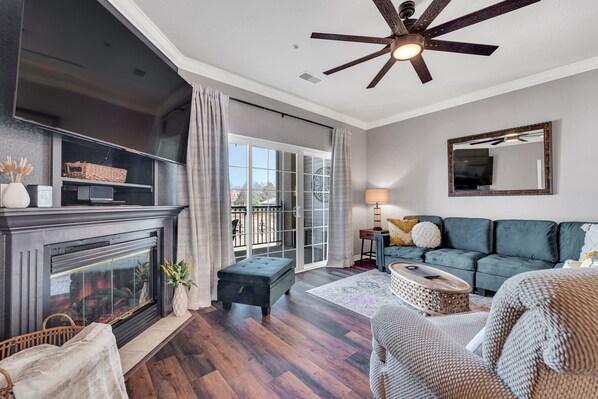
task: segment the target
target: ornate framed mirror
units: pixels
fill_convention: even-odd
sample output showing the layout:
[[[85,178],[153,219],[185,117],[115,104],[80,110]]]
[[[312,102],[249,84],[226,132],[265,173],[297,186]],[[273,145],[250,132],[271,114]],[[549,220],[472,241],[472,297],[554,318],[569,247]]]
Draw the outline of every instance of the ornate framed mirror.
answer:
[[[541,195],[550,195],[554,192],[552,186],[551,121],[538,124],[452,139],[448,140],[448,181],[450,197],[467,196]]]

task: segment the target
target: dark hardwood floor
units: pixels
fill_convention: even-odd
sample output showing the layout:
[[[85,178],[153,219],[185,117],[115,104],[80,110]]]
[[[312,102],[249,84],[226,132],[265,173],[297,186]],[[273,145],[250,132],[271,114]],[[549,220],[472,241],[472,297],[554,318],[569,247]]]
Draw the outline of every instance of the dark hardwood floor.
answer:
[[[372,268],[357,266],[350,269],[319,269],[299,274],[289,296],[282,296],[272,308],[271,316],[262,318],[260,307],[233,304],[231,312],[224,311],[219,302],[214,302],[212,307],[195,312],[195,319],[131,376],[126,383],[130,398],[216,398],[220,399],[237,398],[302,398],[371,398],[368,379],[371,338],[370,322],[367,318],[309,294],[304,291]]]

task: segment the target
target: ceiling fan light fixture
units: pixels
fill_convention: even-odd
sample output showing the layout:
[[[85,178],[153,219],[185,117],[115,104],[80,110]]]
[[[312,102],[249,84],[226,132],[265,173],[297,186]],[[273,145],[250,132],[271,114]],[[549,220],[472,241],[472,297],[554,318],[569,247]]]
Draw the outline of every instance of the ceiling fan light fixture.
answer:
[[[391,53],[393,58],[399,61],[406,61],[411,59],[419,55],[423,52],[424,48],[424,40],[423,36],[415,34],[410,34],[399,37],[392,45],[392,51]]]
[[[515,134],[516,135],[508,135],[504,138],[504,142],[515,142],[519,141],[519,135]]]

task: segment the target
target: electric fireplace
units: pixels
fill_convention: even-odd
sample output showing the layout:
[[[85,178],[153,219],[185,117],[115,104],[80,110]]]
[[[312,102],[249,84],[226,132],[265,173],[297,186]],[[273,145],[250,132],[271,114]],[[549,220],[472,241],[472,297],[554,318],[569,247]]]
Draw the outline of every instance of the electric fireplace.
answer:
[[[113,237],[103,237],[90,244],[77,242],[60,244],[51,248],[50,258],[49,309],[48,314],[63,313],[68,315],[79,325],[86,325],[96,322],[113,324],[130,317],[137,311],[156,302],[157,246],[157,238],[154,233],[146,233],[149,237],[141,238],[136,234]]]
[[[182,208],[170,206],[143,206],[104,207],[29,208],[25,209],[0,209],[0,340],[41,329],[43,318],[55,313],[66,313],[80,326],[96,322],[111,324],[118,345],[122,346],[172,311],[172,288],[165,284],[159,265],[164,258],[175,259],[176,219]]]

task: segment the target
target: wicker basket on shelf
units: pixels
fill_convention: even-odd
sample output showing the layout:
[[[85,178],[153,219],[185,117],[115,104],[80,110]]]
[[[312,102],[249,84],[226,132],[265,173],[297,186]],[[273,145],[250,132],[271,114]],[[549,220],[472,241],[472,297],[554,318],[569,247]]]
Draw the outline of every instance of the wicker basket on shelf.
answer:
[[[76,325],[72,318],[62,312],[48,317],[43,321],[42,330],[14,337],[0,343],[0,360],[4,359],[26,349],[45,344],[61,346],[82,331],[84,327]],[[0,368],[0,380],[3,376],[7,383],[5,388],[0,388],[0,398],[14,398],[12,390],[13,384],[11,377],[6,370]],[[70,325],[50,328],[45,328],[49,320],[57,317],[66,318]]]
[[[126,181],[127,173],[126,169],[110,167],[86,162],[77,162],[73,163],[64,163],[64,171],[65,177],[89,180],[109,182],[123,183]]]

